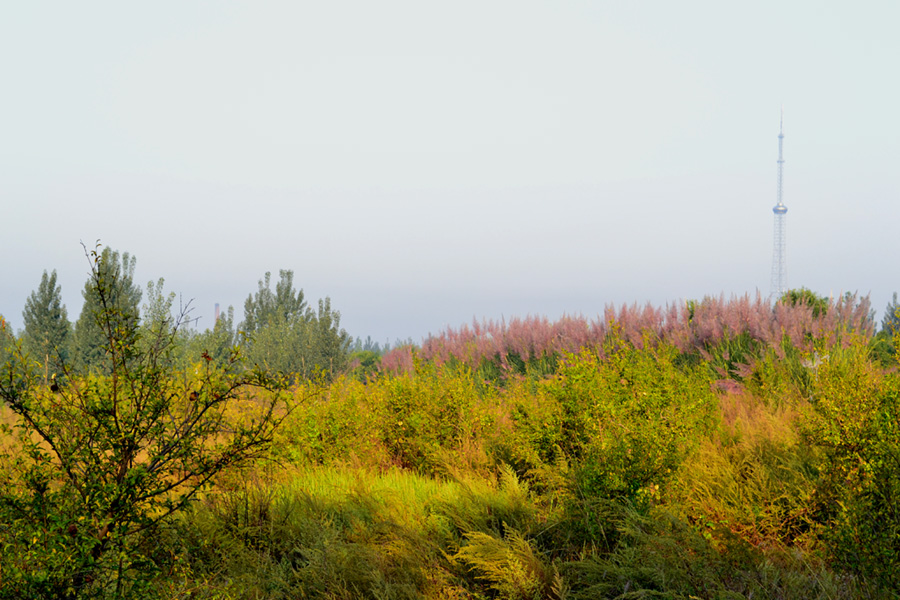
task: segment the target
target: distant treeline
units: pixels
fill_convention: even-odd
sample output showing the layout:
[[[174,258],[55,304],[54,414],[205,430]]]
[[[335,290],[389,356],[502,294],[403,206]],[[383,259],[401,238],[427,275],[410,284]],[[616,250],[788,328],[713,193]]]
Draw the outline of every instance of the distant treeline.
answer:
[[[164,292],[164,280],[150,281],[144,291],[134,280],[135,256],[104,248],[100,254],[100,277],[109,282],[111,307],[103,307],[89,278],[82,293],[84,300],[79,317],[72,323],[63,304],[56,271],[43,273],[38,288],[27,297],[23,314],[25,327],[17,337],[5,322],[0,329],[0,350],[10,347],[15,337],[20,339],[24,351],[31,359],[45,365],[47,377],[63,377],[64,373],[56,372],[60,365],[69,364],[78,369],[101,367],[107,337],[96,317],[103,308],[113,308],[138,325],[138,336],[148,343],[164,328],[176,328],[178,333],[175,351],[185,365],[205,357],[224,365],[238,348],[244,362],[299,379],[324,374],[329,377],[348,368],[353,349],[382,352],[378,344],[356,344],[340,325],[340,312],[333,309],[327,297],[310,306],[305,299],[303,291],[294,287],[292,270],[281,270],[273,291],[271,273],[267,272],[244,304],[244,321],[236,324],[233,307],[228,307],[210,329],[198,330],[191,318],[190,306],[175,306],[176,294]]]

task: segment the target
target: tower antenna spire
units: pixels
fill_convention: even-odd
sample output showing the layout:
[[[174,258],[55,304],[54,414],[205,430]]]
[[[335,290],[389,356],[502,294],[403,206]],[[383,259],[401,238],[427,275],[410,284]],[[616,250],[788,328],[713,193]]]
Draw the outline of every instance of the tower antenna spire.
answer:
[[[787,292],[785,248],[786,244],[785,227],[785,216],[787,209],[783,202],[783,167],[784,163],[783,154],[783,105],[781,111],[780,128],[778,138],[777,183],[777,203],[773,209],[774,217],[774,243],[771,279],[771,294],[777,298]]]

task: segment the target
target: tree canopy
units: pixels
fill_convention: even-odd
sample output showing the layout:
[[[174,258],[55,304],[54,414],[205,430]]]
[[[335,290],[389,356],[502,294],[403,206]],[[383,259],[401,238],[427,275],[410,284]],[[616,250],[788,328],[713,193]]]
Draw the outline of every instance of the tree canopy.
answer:
[[[52,366],[68,364],[79,369],[91,367],[103,368],[104,358],[109,352],[109,337],[98,317],[113,318],[113,327],[133,332],[136,342],[145,353],[162,341],[175,319],[175,293],[166,292],[163,278],[148,282],[145,295],[134,279],[136,257],[104,247],[91,253],[95,258],[94,269],[82,292],[84,300],[81,312],[73,328],[62,302],[56,272],[44,272],[40,285],[28,298],[23,314],[26,326],[22,336],[23,349],[34,361],[44,365],[45,377],[62,374]],[[221,366],[231,360],[238,346],[247,364],[282,373],[294,380],[324,373],[329,377],[345,369],[349,363],[351,338],[340,325],[340,312],[333,309],[330,298],[326,297],[309,307],[302,290],[294,285],[294,271],[281,269],[276,283],[268,271],[258,282],[258,290],[245,298],[243,323],[236,327],[233,307],[229,307],[213,326],[201,332],[186,326],[179,327],[176,351],[185,366],[202,354]],[[106,287],[104,296],[97,295],[97,280]]]
[[[57,283],[57,274],[55,269],[49,274],[44,270],[38,289],[32,292],[27,299],[23,313],[25,327],[22,336],[23,349],[48,369],[50,364],[64,361],[69,357],[71,328],[66,309],[62,302],[61,288]]]
[[[271,290],[271,273],[267,272],[259,284],[257,293],[248,297],[245,303],[245,319],[241,328],[248,336],[246,355],[249,363],[293,377],[309,377],[317,373],[335,374],[346,366],[349,353],[350,337],[340,326],[340,313],[332,309],[329,297],[319,301],[316,312],[307,306],[302,289],[296,290],[293,283],[293,270],[280,270],[280,279],[273,294]]]
[[[136,258],[126,252],[121,254],[106,247],[97,256],[95,270],[88,279],[82,293],[84,302],[80,316],[75,324],[74,335],[74,354],[75,364],[80,367],[102,364],[102,359],[107,350],[108,337],[104,333],[102,324],[99,320],[99,315],[104,314],[110,317],[114,316],[114,326],[132,330],[139,321],[139,308],[142,292],[139,286],[133,281]],[[102,296],[98,293],[96,280],[108,287],[107,292]]]
[[[295,290],[293,282],[294,272],[290,270],[280,270],[280,278],[273,293],[270,288],[271,282],[271,272],[266,272],[263,279],[258,282],[258,289],[256,293],[248,296],[244,306],[244,321],[241,328],[248,333],[256,333],[272,322],[278,320],[287,323],[291,323],[308,317],[307,308],[302,289]]]

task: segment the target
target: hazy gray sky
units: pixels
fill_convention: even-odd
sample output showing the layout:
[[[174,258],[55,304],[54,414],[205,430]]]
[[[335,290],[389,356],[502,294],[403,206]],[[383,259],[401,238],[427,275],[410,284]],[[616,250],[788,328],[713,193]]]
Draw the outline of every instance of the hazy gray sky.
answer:
[[[380,340],[422,336],[478,318],[601,313],[605,304],[674,302],[711,294],[769,293],[779,113],[784,104],[788,283],[826,293],[869,293],[879,314],[900,284],[900,207],[900,35],[900,2],[824,1],[421,2],[200,2],[180,0],[151,2],[7,2],[0,11],[0,249],[0,313],[22,328],[21,310],[45,269],[57,269],[71,319],[78,318],[88,266],[79,242],[104,244],[136,255],[139,282],[165,277],[168,289],[194,301],[202,327],[211,326],[214,303],[240,309],[266,270],[290,269],[310,300],[329,295],[350,334]]]

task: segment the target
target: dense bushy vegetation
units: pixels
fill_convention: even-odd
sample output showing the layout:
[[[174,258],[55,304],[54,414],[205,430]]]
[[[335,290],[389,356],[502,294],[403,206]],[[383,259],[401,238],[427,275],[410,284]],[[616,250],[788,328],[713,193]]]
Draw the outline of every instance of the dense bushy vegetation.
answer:
[[[850,295],[833,300],[800,289],[778,300],[709,298],[663,309],[633,306],[607,310],[602,318],[516,319],[502,323],[478,323],[386,351],[370,342],[351,344],[325,300],[313,312],[284,271],[273,294],[268,275],[246,303],[245,339],[237,333],[230,311],[209,331],[184,335],[168,317],[171,300],[153,285],[141,319],[118,305],[107,308],[105,366],[76,371],[42,357],[0,325],[6,422],[19,428],[5,433],[0,471],[5,491],[0,494],[0,597],[363,598],[892,598],[900,595],[900,383],[895,358],[900,339],[885,324],[876,336],[868,301]],[[176,425],[208,404],[215,415],[195,434]],[[123,444],[118,417],[146,424],[144,436]],[[173,457],[169,471],[149,476],[146,467],[166,449]],[[230,444],[240,444],[228,461],[204,460]],[[45,276],[36,298],[54,288],[54,279]],[[147,422],[146,414],[182,415]],[[305,351],[325,339],[314,355]]]
[[[659,308],[650,305],[640,306],[607,307],[602,317],[592,320],[582,317],[565,317],[553,322],[544,317],[516,318],[499,323],[490,321],[447,330],[426,340],[417,353],[420,358],[441,364],[447,361],[498,374],[551,373],[560,354],[602,345],[614,326],[618,337],[639,348],[643,347],[647,333],[654,340],[664,340],[686,356],[702,357],[705,361],[717,353],[718,366],[733,369],[757,358],[763,349],[774,349],[781,357],[789,348],[809,352],[815,343],[831,343],[839,331],[855,331],[868,337],[873,334],[874,323],[868,300],[849,294],[833,301],[802,290],[791,292],[774,304],[758,295],[729,299],[712,297]],[[403,347],[392,350],[382,361],[386,369],[409,369],[413,348]]]

